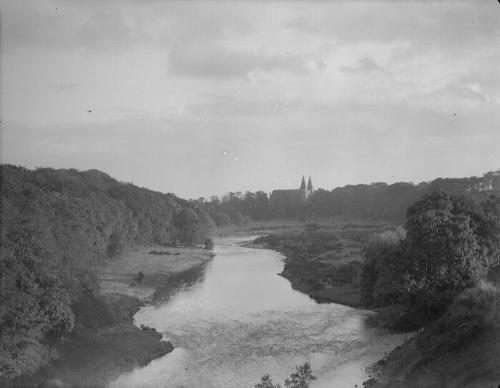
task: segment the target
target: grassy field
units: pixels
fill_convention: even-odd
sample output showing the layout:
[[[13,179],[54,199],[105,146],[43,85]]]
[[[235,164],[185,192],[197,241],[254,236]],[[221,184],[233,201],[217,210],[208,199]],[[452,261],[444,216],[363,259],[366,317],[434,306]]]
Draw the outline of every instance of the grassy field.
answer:
[[[210,252],[204,249],[188,248],[177,248],[154,246],[140,247],[129,251],[120,257],[98,269],[98,275],[101,294],[105,296],[115,294],[125,295],[137,298],[143,302],[151,302],[158,287],[168,284],[168,279],[201,265],[211,259]],[[151,254],[152,251],[161,252],[164,254]],[[142,279],[139,281],[139,273],[142,273]]]

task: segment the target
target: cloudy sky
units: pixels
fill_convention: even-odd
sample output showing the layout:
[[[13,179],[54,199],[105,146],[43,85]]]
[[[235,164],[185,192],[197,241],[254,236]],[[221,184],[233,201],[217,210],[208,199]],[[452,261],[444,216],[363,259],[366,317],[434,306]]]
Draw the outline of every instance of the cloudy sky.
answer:
[[[469,176],[500,168],[500,6],[496,0],[442,1],[325,2],[223,1],[210,2],[1,0],[2,33],[1,48],[1,152],[2,163],[63,168],[99,169],[119,179],[164,192],[192,198],[231,191],[262,190],[297,187],[302,175],[312,175],[315,185],[329,189],[342,184],[429,180],[439,176]]]

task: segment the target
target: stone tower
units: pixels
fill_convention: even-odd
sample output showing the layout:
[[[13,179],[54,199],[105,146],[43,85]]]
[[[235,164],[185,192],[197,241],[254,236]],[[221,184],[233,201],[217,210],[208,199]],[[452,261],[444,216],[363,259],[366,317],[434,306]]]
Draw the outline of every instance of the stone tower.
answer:
[[[310,176],[307,184],[306,197],[309,198],[312,194],[314,189],[313,186],[312,181]]]
[[[306,185],[305,178],[303,175],[301,185],[299,190],[305,192],[306,192]]]

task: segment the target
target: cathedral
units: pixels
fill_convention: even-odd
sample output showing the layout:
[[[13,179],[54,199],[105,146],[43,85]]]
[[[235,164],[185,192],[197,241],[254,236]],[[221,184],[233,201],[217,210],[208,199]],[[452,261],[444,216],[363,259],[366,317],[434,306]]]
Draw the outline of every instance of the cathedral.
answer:
[[[288,202],[291,201],[299,201],[297,200],[303,201],[308,199],[312,194],[314,190],[311,178],[310,176],[307,185],[306,184],[305,178],[303,175],[299,189],[283,190],[274,190],[271,194],[271,200],[283,200]]]

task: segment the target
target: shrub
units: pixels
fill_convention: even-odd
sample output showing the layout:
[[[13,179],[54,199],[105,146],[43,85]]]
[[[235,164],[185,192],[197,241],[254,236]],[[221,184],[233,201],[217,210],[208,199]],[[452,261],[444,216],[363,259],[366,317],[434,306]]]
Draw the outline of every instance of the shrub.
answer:
[[[364,250],[364,254],[366,258],[363,266],[361,284],[361,303],[368,306],[381,306],[398,301],[400,299],[402,284],[402,275],[404,272],[404,265],[401,248],[401,244],[405,237],[405,232],[403,228],[399,228],[394,231],[386,231],[378,233],[371,237]]]
[[[443,316],[428,326],[425,330],[417,339],[417,345],[426,352],[427,355],[432,358],[436,353],[455,351],[467,345],[485,330],[496,323],[495,317],[499,313],[500,295],[500,291],[492,284],[487,282],[481,281],[474,287],[465,289],[454,301],[448,308]]]
[[[204,249],[211,250],[214,248],[214,243],[212,239],[210,238],[206,238],[208,239],[205,239],[204,245]]]
[[[309,362],[306,362],[302,365],[296,366],[296,372],[292,373],[289,378],[285,379],[284,386],[287,388],[308,388],[311,382],[318,378],[312,374],[312,370]],[[279,383],[274,385],[271,378],[269,374],[262,377],[260,382],[253,387],[258,388],[281,388],[281,385]]]

